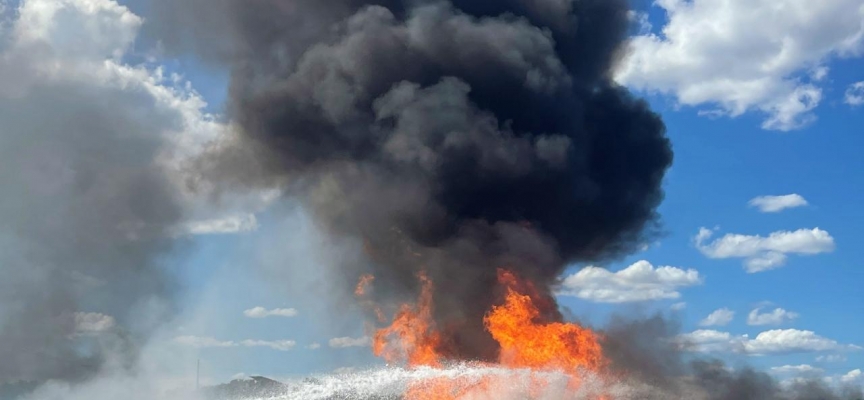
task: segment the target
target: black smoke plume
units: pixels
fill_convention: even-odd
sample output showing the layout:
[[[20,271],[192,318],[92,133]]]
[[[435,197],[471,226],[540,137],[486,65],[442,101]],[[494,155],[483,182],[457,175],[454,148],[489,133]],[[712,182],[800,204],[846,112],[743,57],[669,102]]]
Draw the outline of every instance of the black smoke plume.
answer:
[[[230,61],[233,73],[228,107],[240,130],[238,139],[215,150],[200,166],[204,175],[243,184],[289,183],[330,232],[364,240],[378,285],[394,292],[411,292],[417,271],[425,268],[436,285],[435,304],[437,322],[447,333],[443,352],[457,359],[495,358],[497,347],[482,327],[482,316],[495,301],[496,269],[506,267],[548,288],[569,263],[602,260],[628,253],[656,230],[656,208],[663,198],[661,184],[673,154],[660,117],[610,80],[610,73],[626,35],[628,7],[625,0],[538,0],[480,1],[224,0],[215,2],[175,1],[156,3],[165,15],[178,19],[192,10],[210,9],[203,15],[165,29],[169,46],[196,48],[209,58]],[[349,279],[357,278],[361,268],[353,266]],[[548,310],[550,319],[561,319],[557,310]]]

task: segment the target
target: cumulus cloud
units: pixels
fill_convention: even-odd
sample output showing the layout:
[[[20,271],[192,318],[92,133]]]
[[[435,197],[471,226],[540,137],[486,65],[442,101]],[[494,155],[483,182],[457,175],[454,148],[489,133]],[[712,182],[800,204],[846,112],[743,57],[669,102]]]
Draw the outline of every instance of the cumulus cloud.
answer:
[[[244,215],[237,215],[214,219],[198,221],[192,221],[186,224],[183,230],[186,234],[197,235],[220,234],[245,233],[258,230],[258,222],[255,214],[246,214]]]
[[[729,324],[734,318],[735,312],[727,308],[723,308],[715,311],[710,314],[704,319],[698,324],[705,327],[714,326],[724,326]]]
[[[820,374],[824,372],[824,370],[819,368],[814,367],[810,365],[803,364],[801,365],[786,365],[778,367],[772,367],[770,371],[777,374],[816,374]]]
[[[713,330],[699,330],[678,336],[679,343],[686,349],[691,351],[709,353],[718,353],[729,352],[753,355],[784,354],[829,351],[846,351],[861,350],[859,346],[841,344],[834,340],[822,337],[811,331],[791,329],[784,330],[773,330],[762,332],[752,339],[747,335],[735,336],[730,333]]]
[[[828,69],[821,69],[832,57],[860,56],[864,39],[864,27],[861,23],[864,7],[859,0],[835,0],[815,2],[807,0],[781,0],[766,2],[743,0],[716,1],[712,0],[661,0],[653,3],[667,12],[668,22],[659,34],[647,32],[632,38],[629,53],[617,71],[616,80],[632,88],[671,94],[683,105],[708,107],[709,114],[735,117],[749,111],[758,111],[767,115],[762,125],[763,129],[786,131],[803,127],[816,119],[813,111],[822,100],[822,88],[816,85],[825,78]],[[809,82],[803,78],[812,70],[818,71]]]
[[[749,206],[758,208],[762,213],[776,213],[788,209],[806,206],[809,204],[806,199],[800,195],[796,194],[788,194],[790,195],[774,196],[761,196],[753,199],[749,202]]]
[[[842,376],[841,376],[840,380],[845,383],[851,383],[860,382],[864,381],[864,374],[861,369],[855,369]]]
[[[655,267],[647,261],[639,261],[620,271],[614,272],[601,268],[595,267],[585,268],[565,278],[562,282],[558,295],[573,296],[590,301],[604,303],[620,303],[667,299],[676,299],[681,297],[679,289],[702,284],[702,278],[696,270],[691,269],[687,270],[669,266]]]
[[[794,320],[798,318],[800,315],[794,312],[790,312],[782,308],[777,308],[770,312],[762,313],[762,308],[756,308],[749,313],[747,321],[748,325],[754,326],[771,325],[780,325]]]
[[[755,339],[746,341],[744,343],[745,352],[752,354],[786,353],[816,351],[825,351],[847,349],[856,349],[858,346],[852,346],[842,345],[833,340],[822,337],[811,331],[807,331],[792,329],[784,330],[772,330],[760,333]]]
[[[709,243],[705,243],[713,236],[714,231],[703,227],[695,237],[694,241],[698,249],[707,257],[716,259],[737,258],[743,258],[746,271],[750,273],[761,272],[782,267],[788,258],[788,254],[809,255],[831,252],[835,249],[835,243],[833,238],[828,232],[818,228],[793,231],[780,231],[772,233],[767,237],[755,235],[728,234]]]
[[[328,344],[332,348],[365,347],[371,345],[371,339],[368,337],[353,338],[349,337],[342,337],[330,339]]]
[[[675,303],[670,306],[670,309],[674,311],[681,311],[687,308],[687,303],[685,302],[677,302],[679,303]]]
[[[318,342],[314,343],[313,343],[307,346],[308,349],[312,350],[316,350],[320,348],[321,347],[320,343],[316,343]]]
[[[244,311],[244,314],[246,317],[259,319],[261,318],[274,317],[294,317],[299,314],[297,310],[293,308],[281,308],[269,310],[263,307],[258,306]]]
[[[265,347],[281,351],[288,351],[292,349],[296,346],[296,342],[292,340],[279,340],[275,341],[253,340],[231,341],[223,341],[211,337],[189,336],[180,336],[173,339],[175,343],[184,346],[201,349],[208,348],[221,348],[244,347]]]
[[[848,87],[845,93],[844,100],[848,104],[852,106],[859,106],[864,104],[864,81],[860,81],[852,84]]]

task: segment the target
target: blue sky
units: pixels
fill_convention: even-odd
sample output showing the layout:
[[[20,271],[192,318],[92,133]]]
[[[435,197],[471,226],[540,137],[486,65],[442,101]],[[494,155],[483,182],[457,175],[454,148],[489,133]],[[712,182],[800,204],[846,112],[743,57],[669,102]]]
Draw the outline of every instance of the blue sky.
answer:
[[[664,118],[675,149],[675,163],[666,180],[666,199],[660,208],[664,235],[642,252],[604,266],[615,273],[642,259],[659,266],[698,271],[700,281],[671,289],[680,297],[657,300],[610,303],[568,295],[559,296],[560,303],[583,320],[599,326],[612,314],[642,316],[660,312],[680,321],[682,333],[710,330],[753,339],[762,332],[773,330],[811,331],[823,339],[836,342],[836,349],[820,351],[791,346],[763,356],[725,350],[710,353],[735,365],[749,364],[761,368],[808,365],[823,369],[828,376],[840,376],[864,366],[864,352],[852,349],[849,345],[864,345],[864,278],[861,222],[864,215],[859,205],[864,198],[862,108],[848,103],[846,93],[853,83],[864,80],[864,61],[853,55],[840,56],[831,49],[816,59],[805,59],[769,78],[801,85],[810,84],[815,63],[829,69],[826,76],[814,83],[821,93],[818,104],[792,118],[801,120],[781,129],[765,129],[764,122],[773,115],[759,107],[772,101],[771,94],[745,105],[740,115],[733,115],[722,96],[689,103],[677,95],[687,89],[688,82],[635,88]],[[327,250],[327,244],[313,243],[301,232],[311,228],[301,210],[259,213],[257,231],[240,234],[197,236],[197,248],[184,273],[190,302],[201,307],[187,312],[206,315],[193,328],[184,327],[183,334],[229,341],[291,339],[298,343],[289,351],[240,347],[199,349],[201,358],[217,381],[237,373],[283,376],[332,371],[341,367],[361,367],[376,362],[366,347],[330,348],[327,340],[338,337],[363,337],[362,321],[348,310],[323,324],[320,316],[327,304],[326,293],[311,293],[295,288],[276,288],[266,284],[267,274],[251,274],[244,264],[257,257],[264,243],[273,243],[274,232],[286,241],[276,244],[299,280],[313,287],[324,277],[315,276],[316,263],[327,262],[315,253]],[[744,257],[710,258],[693,241],[702,226],[717,230],[708,243],[729,234],[767,237],[770,233],[819,228],[829,233],[833,247],[808,256],[790,253],[783,266],[754,274],[744,270]],[[172,63],[210,103],[209,111],[220,112],[228,75],[187,61]],[[665,1],[667,8],[645,2],[636,6],[652,27],[634,25],[634,35],[657,35],[658,40],[671,40],[662,33],[672,17],[668,12],[675,2]],[[808,205],[768,213],[748,204],[754,197],[792,194],[805,198]],[[246,318],[242,311],[255,307],[297,309],[296,317]],[[757,309],[766,314],[779,309],[792,318],[761,326],[748,325],[748,314]],[[708,315],[721,308],[735,313],[730,322],[712,326],[699,325]],[[286,225],[307,226],[287,234],[282,230]],[[703,115],[711,109],[727,115]],[[580,266],[575,266],[567,274],[576,274]],[[700,1],[707,7],[718,2]],[[322,347],[308,349],[313,342]]]
[[[662,115],[674,147],[675,161],[665,180],[666,199],[659,209],[664,234],[638,253],[593,270],[574,265],[562,278],[559,301],[582,321],[600,327],[614,314],[636,318],[659,312],[680,323],[681,333],[698,345],[692,355],[719,357],[735,365],[749,364],[765,370],[781,367],[818,368],[832,379],[864,384],[864,319],[862,203],[864,196],[864,131],[864,73],[864,4],[859,0],[753,2],[749,0],[635,1],[632,49],[614,78],[648,101]],[[323,235],[297,204],[278,202],[264,193],[229,199],[218,212],[202,206],[199,219],[187,225],[193,246],[181,265],[172,267],[186,289],[181,295],[179,315],[152,341],[181,355],[176,370],[189,372],[200,357],[206,382],[224,381],[237,374],[260,374],[277,377],[299,376],[378,364],[366,343],[362,313],[327,283],[335,279],[328,266],[340,257],[351,257],[352,243],[337,243]],[[176,142],[180,154],[194,153],[196,142],[226,129],[222,112],[228,84],[228,72],[190,59],[147,58],[156,44],[144,36],[131,43],[148,16],[147,0],[119,1],[99,0],[89,9],[85,0],[25,0],[25,15],[40,16],[10,26],[36,33],[33,40],[63,50],[43,60],[35,56],[33,71],[53,71],[50,79],[84,81],[98,88],[117,88],[144,93],[157,109],[173,117],[165,129],[190,140]],[[69,17],[93,27],[84,52],[51,35],[65,28],[49,8],[35,7],[55,2],[77,10]],[[770,213],[750,203],[757,198],[776,206]],[[810,7],[806,16],[793,11],[801,3]],[[780,380],[793,375],[774,370]],[[19,2],[0,2],[8,10]],[[134,13],[146,19],[127,18]]]

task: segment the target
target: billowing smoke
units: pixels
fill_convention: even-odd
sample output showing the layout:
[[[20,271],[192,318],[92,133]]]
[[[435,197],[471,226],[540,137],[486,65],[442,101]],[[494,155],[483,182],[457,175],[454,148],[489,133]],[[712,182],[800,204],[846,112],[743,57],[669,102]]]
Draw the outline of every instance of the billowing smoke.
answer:
[[[411,292],[419,270],[426,269],[438,289],[435,299],[436,319],[447,335],[442,352],[456,359],[490,359],[498,349],[482,327],[482,317],[496,301],[496,268],[507,268],[548,287],[570,263],[602,260],[628,253],[655,231],[656,208],[664,196],[660,185],[673,157],[662,121],[647,105],[610,81],[609,74],[626,34],[628,8],[625,0],[395,1],[320,0],[195,2],[161,1],[164,15],[194,17],[165,31],[184,39],[172,45],[194,47],[209,57],[230,61],[233,71],[229,111],[242,130],[236,142],[219,147],[201,166],[205,175],[247,184],[289,184],[330,232],[363,239],[379,287]],[[350,281],[360,275],[361,266],[347,266]],[[549,309],[549,319],[560,319],[556,309]],[[204,16],[187,14],[206,9]]]
[[[106,2],[80,8],[76,2],[28,1],[3,15],[0,29],[0,209],[0,385],[11,382],[78,381],[88,378],[108,362],[121,369],[134,365],[139,341],[151,331],[162,312],[170,310],[175,284],[167,268],[179,245],[170,233],[182,217],[180,195],[156,160],[165,138],[162,134],[178,126],[176,113],[154,104],[154,99],[132,79],[141,72],[104,61],[107,56],[128,46],[141,20],[123,8]],[[90,13],[102,13],[103,19],[86,25]],[[77,27],[88,26],[98,37],[89,37]]]

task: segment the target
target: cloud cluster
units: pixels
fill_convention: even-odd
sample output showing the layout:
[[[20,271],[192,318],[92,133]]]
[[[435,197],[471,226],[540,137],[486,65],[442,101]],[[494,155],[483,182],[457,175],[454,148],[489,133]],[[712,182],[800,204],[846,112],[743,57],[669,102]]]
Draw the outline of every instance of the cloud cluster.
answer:
[[[617,72],[618,81],[634,88],[673,94],[681,104],[702,107],[703,114],[737,116],[754,109],[768,115],[762,124],[763,129],[786,131],[803,127],[816,119],[813,111],[821,102],[824,93],[818,83],[828,75],[824,63],[832,58],[861,55],[864,27],[861,23],[864,7],[859,0],[831,0],[816,2],[805,0],[781,0],[766,2],[743,0],[718,1],[714,0],[661,0],[654,3],[666,12],[669,21],[662,29],[662,34],[648,33],[639,35],[632,39],[629,53]]]
[[[766,237],[755,235],[728,234],[709,243],[706,242],[713,236],[714,231],[703,227],[695,237],[694,241],[698,249],[707,257],[716,259],[737,258],[745,258],[744,266],[747,272],[756,273],[778,268],[784,266],[789,254],[810,255],[832,252],[835,248],[834,238],[827,232],[818,228],[793,231],[782,231],[774,232]]]
[[[730,333],[713,330],[698,330],[690,333],[679,335],[678,339],[683,348],[693,351],[707,353],[717,353],[730,352],[754,355],[782,354],[828,351],[848,351],[861,350],[860,346],[840,344],[836,341],[818,335],[811,331],[791,329],[771,330],[759,333],[756,337],[751,339],[748,335],[735,336]]]
[[[790,195],[774,196],[761,196],[753,199],[749,202],[749,206],[758,208],[762,213],[776,213],[788,209],[806,206],[809,204],[805,198],[797,194],[788,194]]]
[[[647,261],[639,261],[620,271],[614,272],[598,267],[591,267],[585,268],[563,279],[558,290],[558,295],[571,296],[590,301],[602,303],[621,303],[668,299],[676,299],[680,297],[680,289],[701,284],[703,280],[698,271],[691,269],[685,270],[680,268],[668,266],[655,267]]]

